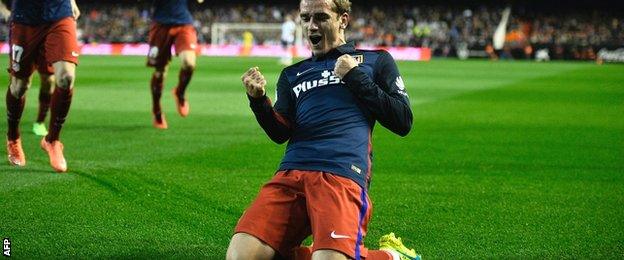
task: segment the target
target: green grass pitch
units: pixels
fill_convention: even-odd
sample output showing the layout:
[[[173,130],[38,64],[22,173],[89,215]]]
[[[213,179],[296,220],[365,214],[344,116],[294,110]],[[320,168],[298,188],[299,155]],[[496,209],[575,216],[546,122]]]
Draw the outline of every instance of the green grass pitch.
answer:
[[[393,231],[426,258],[623,258],[624,251],[624,66],[586,63],[546,63],[435,60],[430,62],[400,62],[399,66],[411,97],[414,119],[413,131],[403,139],[377,125],[373,141],[375,154],[374,173],[370,194],[375,206],[366,241],[367,247],[376,248],[378,237]],[[177,63],[171,68],[162,101],[170,128],[163,132],[151,127],[149,83],[150,72],[143,57],[105,57],[83,56],[80,62],[72,108],[62,134],[69,170],[67,174],[53,174],[46,156],[38,147],[39,138],[30,132],[37,105],[38,81],[36,76],[28,97],[21,126],[27,166],[19,169],[10,167],[6,161],[0,165],[0,238],[11,237],[13,257],[33,258],[69,256],[84,258],[160,258],[164,257],[222,259],[238,218],[254,197],[262,184],[270,179],[282,156],[285,147],[271,143],[252,116],[239,77],[249,67],[258,65],[267,78],[271,98],[280,68],[276,59],[233,58],[199,58],[198,67],[188,91],[191,107],[190,117],[182,119],[177,115],[170,90],[177,79]],[[7,85],[7,73],[1,73],[0,80]],[[2,117],[0,130],[6,131],[6,120]]]

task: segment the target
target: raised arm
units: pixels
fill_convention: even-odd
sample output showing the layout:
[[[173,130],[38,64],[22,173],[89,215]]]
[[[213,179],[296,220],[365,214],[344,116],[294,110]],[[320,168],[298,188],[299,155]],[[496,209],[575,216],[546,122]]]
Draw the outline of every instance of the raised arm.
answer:
[[[71,6],[72,10],[73,18],[77,20],[81,14],[81,13],[75,1],[76,0],[71,0]]]
[[[351,56],[346,54],[338,58],[335,69],[336,75],[340,77],[361,102],[365,104],[382,126],[401,136],[405,136],[410,132],[413,118],[408,96],[402,78],[392,57],[389,53],[382,51],[374,67],[375,77],[371,78],[365,73],[359,69],[357,61]]]
[[[292,131],[292,114],[291,97],[288,91],[288,82],[283,72],[278,81],[277,94],[277,100],[274,107],[267,96],[265,88],[266,82],[264,77],[257,67],[248,70],[242,77],[242,81],[246,88],[248,98],[250,102],[250,106],[258,122],[268,136],[275,142],[280,144],[285,142],[290,139]]]

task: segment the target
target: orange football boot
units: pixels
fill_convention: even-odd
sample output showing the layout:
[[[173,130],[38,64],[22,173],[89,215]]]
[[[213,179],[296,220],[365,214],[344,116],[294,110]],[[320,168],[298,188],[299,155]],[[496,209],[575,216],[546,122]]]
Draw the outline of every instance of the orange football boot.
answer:
[[[168,125],[164,115],[164,113],[161,113],[160,119],[159,121],[155,114],[154,117],[153,122],[153,126],[158,129],[163,129],[163,130],[168,128]]]
[[[177,94],[177,88],[178,87],[174,88],[172,92],[175,100],[178,113],[183,117],[187,117],[189,113],[190,109],[190,107],[189,103],[186,99],[182,99],[183,101],[184,102],[180,102],[180,98],[181,99]]]
[[[58,140],[51,143],[47,142],[44,137],[41,141],[40,145],[42,149],[48,153],[50,161],[50,164],[56,172],[62,173],[67,171],[67,164],[63,154],[63,144]]]
[[[25,154],[24,154],[21,143],[21,138],[19,138],[15,140],[7,140],[7,148],[8,160],[11,165],[18,166],[25,166],[26,162]]]

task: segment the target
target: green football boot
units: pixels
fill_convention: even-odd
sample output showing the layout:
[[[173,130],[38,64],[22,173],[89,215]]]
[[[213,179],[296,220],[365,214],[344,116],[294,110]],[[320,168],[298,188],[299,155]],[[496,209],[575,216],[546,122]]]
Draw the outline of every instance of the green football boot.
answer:
[[[49,133],[48,132],[44,123],[39,123],[35,122],[34,124],[33,122],[33,131],[35,135],[40,136],[45,136]]]
[[[404,246],[400,238],[395,237],[395,233],[391,233],[381,237],[379,241],[380,250],[395,252],[400,256],[401,260],[421,260],[421,256],[417,254],[414,249],[409,249]]]

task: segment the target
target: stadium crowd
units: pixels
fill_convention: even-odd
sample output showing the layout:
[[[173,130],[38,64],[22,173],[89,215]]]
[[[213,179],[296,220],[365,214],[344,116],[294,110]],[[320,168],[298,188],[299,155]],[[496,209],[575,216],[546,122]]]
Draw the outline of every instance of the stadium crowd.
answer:
[[[500,20],[503,7],[492,7],[484,6],[471,8],[456,6],[413,6],[402,6],[363,8],[354,9],[348,37],[361,45],[370,46],[414,46],[431,48],[434,56],[445,56],[456,55],[458,49],[465,48],[483,56],[491,55],[491,39]],[[615,13],[610,14],[596,11],[570,11],[549,13],[529,11],[519,8],[513,10],[507,33],[505,50],[507,57],[526,58],[532,57],[537,49],[548,49],[554,59],[594,59],[596,50],[603,47],[615,48],[624,46],[624,20]],[[146,42],[150,22],[149,5],[145,3],[131,5],[89,4],[81,6],[83,15],[78,23],[80,40],[86,43],[97,42],[101,43],[116,42]],[[211,24],[216,23],[281,23],[286,13],[296,13],[297,5],[255,5],[213,5],[195,6],[194,11],[195,23],[200,43],[211,43]],[[269,36],[255,35],[255,42],[260,44],[270,41],[274,42],[279,40]],[[0,32],[5,39],[8,33],[7,26],[2,26]]]

